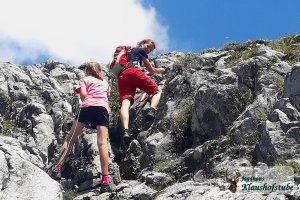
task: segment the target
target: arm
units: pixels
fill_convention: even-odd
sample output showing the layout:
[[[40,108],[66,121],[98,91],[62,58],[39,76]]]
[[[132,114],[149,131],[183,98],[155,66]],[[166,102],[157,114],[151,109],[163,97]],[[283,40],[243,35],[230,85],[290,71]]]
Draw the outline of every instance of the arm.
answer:
[[[110,93],[111,89],[110,86],[108,86],[107,97],[110,97]]]
[[[83,101],[87,95],[87,92],[86,87],[82,86],[81,88],[80,86],[80,99]]]
[[[157,68],[153,67],[149,60],[147,58],[143,58],[143,63],[145,66],[147,71],[151,74],[159,73],[162,74],[166,71],[165,70],[164,68]]]

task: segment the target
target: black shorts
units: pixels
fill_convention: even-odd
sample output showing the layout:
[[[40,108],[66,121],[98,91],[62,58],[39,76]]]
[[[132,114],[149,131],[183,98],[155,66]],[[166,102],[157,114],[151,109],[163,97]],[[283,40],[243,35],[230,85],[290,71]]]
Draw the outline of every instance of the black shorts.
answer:
[[[82,108],[80,109],[79,118],[78,115],[77,114],[76,120],[78,118],[78,121],[82,123],[87,125],[91,124],[91,127],[95,130],[97,125],[102,126],[109,127],[109,115],[106,109],[107,108],[105,108],[101,106],[88,106],[90,107]]]

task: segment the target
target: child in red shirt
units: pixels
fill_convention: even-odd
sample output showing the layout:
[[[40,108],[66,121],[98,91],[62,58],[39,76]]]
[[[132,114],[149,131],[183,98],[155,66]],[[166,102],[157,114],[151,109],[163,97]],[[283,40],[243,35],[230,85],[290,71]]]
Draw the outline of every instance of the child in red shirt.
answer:
[[[148,59],[148,54],[155,49],[155,42],[151,39],[146,39],[141,41],[137,45],[137,47],[132,49],[128,54],[128,67],[124,71],[119,74],[117,82],[118,86],[119,93],[122,101],[121,105],[120,116],[121,120],[124,130],[124,134],[123,136],[124,142],[128,144],[130,141],[130,134],[128,130],[129,118],[129,110],[134,101],[134,97],[137,89],[138,88],[144,91],[149,95],[152,95],[151,103],[150,105],[152,110],[156,111],[161,95],[161,91],[157,84],[148,76],[145,74],[139,66],[142,64],[146,67],[146,70],[152,74],[157,73],[162,73],[166,72],[164,68],[154,68]]]

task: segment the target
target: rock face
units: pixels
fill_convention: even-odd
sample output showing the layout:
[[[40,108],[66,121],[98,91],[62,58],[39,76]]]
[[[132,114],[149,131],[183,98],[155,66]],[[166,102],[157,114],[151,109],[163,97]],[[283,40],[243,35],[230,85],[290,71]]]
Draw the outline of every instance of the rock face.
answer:
[[[4,137],[0,136],[0,156],[1,160],[0,171],[1,184],[0,182],[1,189],[0,196],[4,199],[50,199],[54,200],[58,199],[62,199],[62,192],[60,188],[59,183],[53,180],[42,170],[43,166],[42,158],[36,153],[40,152],[38,150],[27,145],[27,144],[10,137]]]
[[[59,183],[51,179],[44,171],[57,157],[60,146],[68,132],[80,104],[79,98],[73,94],[73,89],[79,79],[85,75],[80,66],[73,66],[56,61],[51,61],[31,66],[18,66],[12,63],[0,63],[0,177],[0,199],[62,199],[64,195],[73,195],[75,199],[296,199],[300,197],[299,182],[300,156],[300,47],[299,35],[284,37],[277,42],[261,41],[252,41],[226,44],[222,49],[209,49],[199,54],[172,52],[159,55],[152,60],[155,65],[167,67],[168,74],[152,76],[162,89],[162,97],[154,121],[149,124],[146,120],[149,105],[147,96],[141,100],[142,91],[137,91],[136,101],[130,112],[131,117],[130,128],[135,138],[126,148],[121,145],[120,140],[122,131],[118,117],[119,102],[114,77],[104,68],[105,76],[112,86],[112,95],[110,99],[112,114],[110,130],[110,177],[113,192],[99,195],[92,187],[99,183],[100,161],[97,148],[95,131],[87,128],[74,146],[65,165],[63,173],[65,180]],[[291,166],[294,170],[295,189],[286,193],[272,192],[233,193],[228,190],[229,185],[225,182],[224,173],[226,169],[239,170],[241,174],[245,173],[244,167],[255,166]]]

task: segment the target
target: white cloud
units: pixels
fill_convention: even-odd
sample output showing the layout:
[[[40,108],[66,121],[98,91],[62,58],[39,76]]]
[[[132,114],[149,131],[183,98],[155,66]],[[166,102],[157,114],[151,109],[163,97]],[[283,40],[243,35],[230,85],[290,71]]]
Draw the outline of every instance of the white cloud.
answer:
[[[40,54],[49,54],[52,59],[68,62],[72,64],[79,64],[91,60],[95,60],[102,63],[106,63],[110,62],[115,47],[120,44],[129,45],[135,45],[140,40],[147,38],[153,38],[156,42],[159,50],[167,50],[169,42],[167,32],[167,28],[161,24],[156,17],[155,9],[150,7],[143,7],[140,0],[37,0],[28,0],[24,1],[16,0],[0,0],[1,11],[0,14],[0,61],[10,61],[18,64],[26,60],[31,60],[35,62]]]

